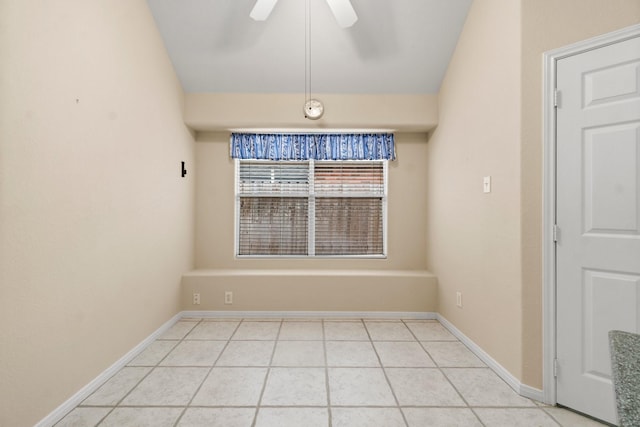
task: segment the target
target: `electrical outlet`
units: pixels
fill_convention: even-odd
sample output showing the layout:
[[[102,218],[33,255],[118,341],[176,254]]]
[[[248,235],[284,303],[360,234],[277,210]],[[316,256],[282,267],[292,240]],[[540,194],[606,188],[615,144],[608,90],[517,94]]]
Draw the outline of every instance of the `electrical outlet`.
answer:
[[[193,293],[193,305],[200,305],[200,293]]]
[[[462,293],[460,292],[456,292],[456,303],[457,307],[462,308]]]
[[[224,303],[229,305],[232,304],[233,304],[233,293],[230,291],[226,291],[224,297]]]

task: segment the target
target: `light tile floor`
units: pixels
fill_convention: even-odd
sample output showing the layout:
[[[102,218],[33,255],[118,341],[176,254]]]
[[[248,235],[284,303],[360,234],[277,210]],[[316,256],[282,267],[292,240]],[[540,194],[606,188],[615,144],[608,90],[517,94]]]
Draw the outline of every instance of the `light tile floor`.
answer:
[[[602,425],[561,408],[549,407],[519,396],[503,381],[438,322],[417,320],[257,319],[182,319],[58,423],[57,427],[119,426],[238,427],[299,427],[492,426],[560,426],[573,427]]]

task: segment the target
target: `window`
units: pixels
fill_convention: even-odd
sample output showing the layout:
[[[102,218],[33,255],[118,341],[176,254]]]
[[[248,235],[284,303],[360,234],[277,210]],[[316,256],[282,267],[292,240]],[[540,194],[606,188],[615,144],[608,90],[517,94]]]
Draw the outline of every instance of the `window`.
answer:
[[[386,215],[387,161],[288,161],[236,160],[236,256],[341,256],[382,257],[386,255]]]

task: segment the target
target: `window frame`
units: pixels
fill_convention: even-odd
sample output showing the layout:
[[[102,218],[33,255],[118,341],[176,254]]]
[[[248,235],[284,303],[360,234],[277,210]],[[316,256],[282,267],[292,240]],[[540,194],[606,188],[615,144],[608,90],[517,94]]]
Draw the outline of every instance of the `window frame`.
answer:
[[[389,160],[384,159],[378,160],[317,160],[313,159],[290,161],[243,159],[234,158],[234,258],[239,260],[248,259],[387,259],[388,255],[388,180]],[[304,255],[300,254],[289,254],[285,255],[271,254],[253,254],[243,255],[239,253],[240,249],[240,203],[241,197],[258,197],[240,193],[240,166],[241,162],[270,163],[304,163],[308,164],[309,176],[308,191],[304,196],[308,201],[307,219],[308,225],[308,253]],[[370,198],[380,198],[382,205],[382,253],[376,254],[341,254],[319,255],[315,254],[315,237],[316,233],[315,220],[316,197],[314,186],[315,163],[345,163],[382,163],[383,189],[383,195],[370,195]],[[288,197],[302,197],[302,193],[287,194]],[[356,196],[347,194],[346,198],[367,197],[362,195]]]

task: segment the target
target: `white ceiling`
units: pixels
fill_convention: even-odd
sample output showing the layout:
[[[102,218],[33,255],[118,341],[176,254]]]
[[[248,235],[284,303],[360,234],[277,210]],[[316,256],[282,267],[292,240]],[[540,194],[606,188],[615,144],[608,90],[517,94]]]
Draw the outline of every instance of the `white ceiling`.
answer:
[[[434,94],[438,91],[472,0],[350,0],[360,19],[348,29],[339,28],[325,0],[310,0],[311,18],[311,92],[316,93],[365,93]],[[248,16],[256,0],[147,0],[184,90],[189,93],[305,93],[305,0],[279,0],[267,21],[255,22]]]

